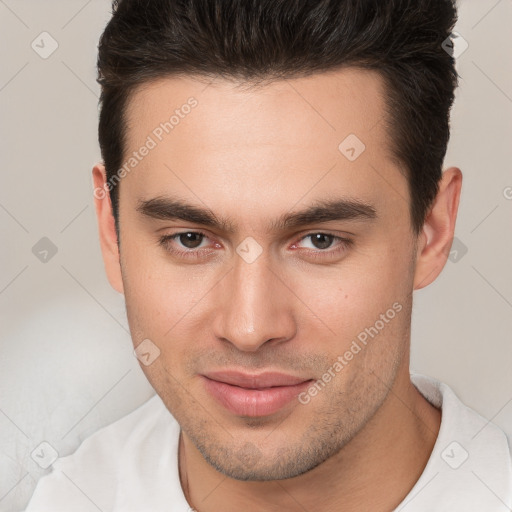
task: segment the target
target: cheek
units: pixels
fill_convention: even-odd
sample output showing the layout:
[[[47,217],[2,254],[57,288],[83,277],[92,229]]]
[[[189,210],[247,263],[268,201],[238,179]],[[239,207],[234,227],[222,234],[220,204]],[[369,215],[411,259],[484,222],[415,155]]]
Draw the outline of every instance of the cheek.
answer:
[[[125,293],[125,298],[130,310],[132,318],[142,325],[157,338],[165,336],[174,325],[183,318],[204,298],[215,283],[208,278],[209,272],[204,266],[198,265],[181,266],[174,263],[162,248],[127,242],[123,248],[122,256],[123,278]]]
[[[336,268],[332,267],[327,271],[303,273],[294,279],[294,291],[326,325],[343,338],[371,325],[395,303],[405,304],[411,289],[412,277],[408,255],[400,255],[388,247],[383,246],[379,248],[374,247],[358,254],[343,262]]]

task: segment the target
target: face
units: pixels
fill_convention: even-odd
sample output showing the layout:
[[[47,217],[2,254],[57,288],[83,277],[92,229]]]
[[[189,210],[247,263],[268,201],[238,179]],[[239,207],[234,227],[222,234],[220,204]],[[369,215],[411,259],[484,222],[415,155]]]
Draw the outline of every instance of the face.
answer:
[[[207,85],[192,78],[171,78],[148,84],[136,92],[129,103],[126,161],[137,150],[137,162],[120,182],[120,281],[115,285],[125,296],[129,325],[135,347],[147,339],[144,372],[187,436],[210,464],[228,476],[242,480],[273,480],[297,476],[317,466],[344,447],[377,412],[400,372],[407,372],[411,301],[415,268],[416,240],[411,227],[407,180],[390,156],[384,116],[383,85],[378,74],[368,71],[346,69],[336,72],[277,82],[253,90],[221,80]],[[308,382],[281,393],[243,390],[216,384],[204,377],[226,369],[253,375],[277,371]]]

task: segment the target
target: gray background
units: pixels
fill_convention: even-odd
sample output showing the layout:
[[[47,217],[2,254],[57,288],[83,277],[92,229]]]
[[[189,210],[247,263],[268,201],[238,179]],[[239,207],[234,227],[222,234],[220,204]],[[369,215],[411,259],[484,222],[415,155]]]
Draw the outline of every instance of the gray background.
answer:
[[[95,81],[96,45],[110,14],[109,0],[28,1],[0,0],[0,35],[3,52],[0,73],[0,139],[2,159],[0,197],[1,254],[0,289],[1,324],[0,393],[0,511],[11,511],[23,508],[43,471],[29,455],[45,440],[62,456],[71,453],[86,436],[137,407],[153,394],[132,353],[122,296],[110,288],[103,269],[93,204],[91,170],[100,157],[96,139],[99,89]],[[511,34],[512,0],[464,0],[459,3],[459,21],[455,29],[470,45],[457,59],[460,84],[452,114],[452,135],[444,167],[459,166],[465,174],[453,255],[436,282],[415,294],[412,335],[412,370],[439,378],[450,385],[464,402],[503,428],[512,439],[512,228],[512,103]],[[44,60],[30,45],[40,43],[43,30],[59,43],[55,52]],[[45,236],[57,247],[57,254],[42,263],[31,250]],[[45,38],[44,49],[50,49],[50,40]]]

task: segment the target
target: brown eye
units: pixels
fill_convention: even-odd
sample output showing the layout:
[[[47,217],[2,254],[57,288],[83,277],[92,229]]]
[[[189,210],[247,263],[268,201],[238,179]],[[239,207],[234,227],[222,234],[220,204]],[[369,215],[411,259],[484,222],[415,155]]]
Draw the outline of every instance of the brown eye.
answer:
[[[313,232],[302,237],[298,243],[294,244],[294,248],[302,247],[302,255],[306,258],[312,258],[318,260],[319,262],[329,260],[343,256],[352,245],[353,241],[350,239],[338,236],[333,234],[321,232]],[[309,246],[303,245],[308,242]]]
[[[182,258],[201,259],[207,257],[212,254],[211,245],[209,248],[207,243],[203,244],[204,241],[209,239],[207,234],[199,231],[191,231],[187,232],[181,232],[162,236],[159,240],[159,245],[163,247],[165,251],[175,256]]]
[[[202,233],[192,232],[187,232],[185,233],[181,233],[177,235],[179,241],[182,245],[188,249],[195,249],[201,244],[203,237]]]
[[[332,235],[327,234],[323,233],[314,233],[316,234],[307,235],[310,237],[313,244],[317,249],[328,249],[336,237]]]

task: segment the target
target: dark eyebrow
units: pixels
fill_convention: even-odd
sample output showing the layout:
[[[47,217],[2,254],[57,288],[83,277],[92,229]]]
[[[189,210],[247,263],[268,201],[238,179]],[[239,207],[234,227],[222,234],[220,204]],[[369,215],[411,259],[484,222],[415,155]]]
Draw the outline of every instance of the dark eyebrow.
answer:
[[[340,220],[371,220],[377,218],[376,209],[369,203],[354,199],[333,199],[329,200],[320,200],[300,211],[284,214],[270,223],[269,231],[283,231],[311,224]],[[146,217],[162,220],[181,220],[210,227],[229,233],[235,233],[235,226],[229,219],[220,219],[209,209],[193,205],[177,198],[161,196],[145,200],[140,199],[136,210]]]
[[[296,212],[284,214],[278,219],[271,223],[271,230],[282,230],[298,228],[305,225],[340,220],[371,220],[377,218],[377,213],[375,208],[370,204],[360,200],[352,199],[332,199],[330,200],[319,200],[302,210]]]

